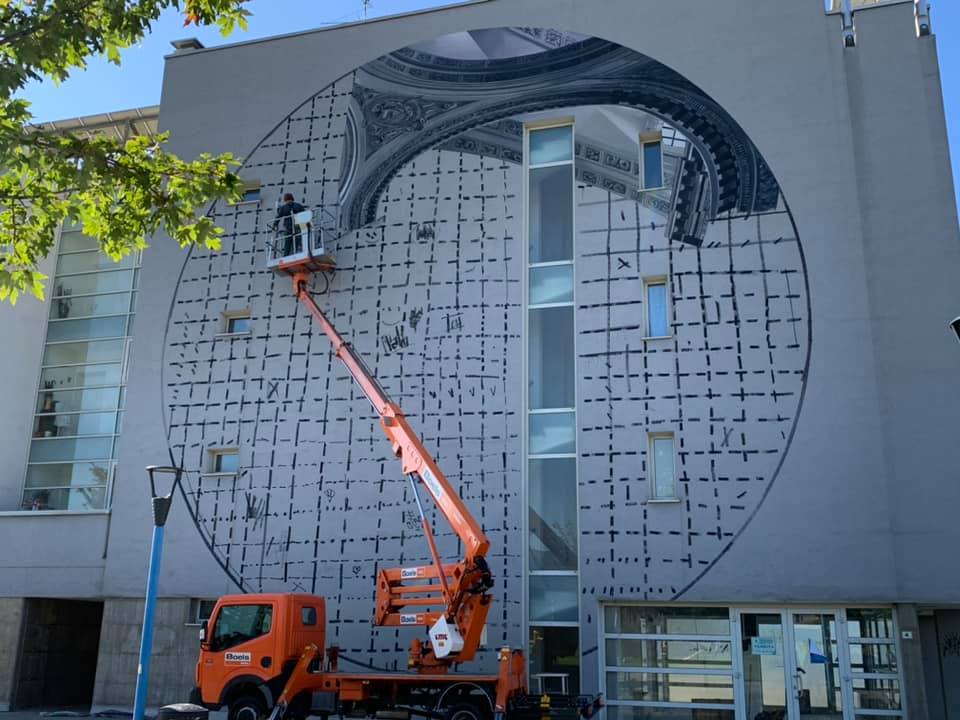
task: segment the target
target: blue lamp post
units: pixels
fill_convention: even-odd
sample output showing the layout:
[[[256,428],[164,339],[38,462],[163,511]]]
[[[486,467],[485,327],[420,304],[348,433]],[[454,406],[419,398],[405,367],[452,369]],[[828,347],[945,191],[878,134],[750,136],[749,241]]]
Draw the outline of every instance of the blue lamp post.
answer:
[[[143,622],[134,705],[134,720],[143,720],[145,712],[153,638],[155,609],[164,534],[164,527],[168,516],[174,493],[181,480],[182,468],[163,466],[148,466],[145,471],[149,474],[154,525],[153,530]],[[155,476],[173,475],[173,479],[168,495],[158,496]]]

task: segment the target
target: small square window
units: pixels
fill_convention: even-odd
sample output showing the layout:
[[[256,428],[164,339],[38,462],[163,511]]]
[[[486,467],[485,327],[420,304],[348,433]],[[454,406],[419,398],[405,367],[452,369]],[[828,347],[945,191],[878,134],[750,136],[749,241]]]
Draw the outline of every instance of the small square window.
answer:
[[[202,621],[209,620],[216,604],[216,600],[193,598],[191,601],[190,624],[202,624]]]
[[[315,607],[305,606],[301,608],[301,617],[303,626],[317,626],[317,611]]]
[[[211,458],[212,472],[225,474],[236,473],[239,468],[239,456],[237,450],[234,449],[230,450],[221,450],[211,451]]]
[[[261,197],[261,186],[259,181],[255,180],[246,181],[241,197],[238,201],[238,203],[255,203],[260,201]]]
[[[640,187],[641,191],[660,189],[664,187],[663,146],[662,136],[660,132],[641,135],[640,140]]]
[[[648,477],[650,481],[650,499],[655,501],[674,500],[679,499],[676,484],[675,441],[673,433],[650,433],[649,437],[648,460]]]
[[[221,333],[226,334],[249,334],[251,329],[250,326],[250,311],[245,309],[224,312],[222,318]]]
[[[649,278],[644,280],[646,308],[646,319],[645,336],[649,338],[669,337],[670,333],[668,317],[668,303],[667,278],[660,277],[658,278]]]

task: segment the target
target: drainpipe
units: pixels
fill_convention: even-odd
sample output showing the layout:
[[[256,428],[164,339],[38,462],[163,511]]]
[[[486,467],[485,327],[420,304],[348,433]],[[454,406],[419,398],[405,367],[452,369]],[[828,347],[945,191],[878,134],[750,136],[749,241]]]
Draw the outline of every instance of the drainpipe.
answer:
[[[918,36],[922,37],[931,35],[932,31],[930,7],[928,0],[915,0],[915,13],[917,32]]]
[[[852,48],[856,46],[856,38],[854,24],[854,15],[852,5],[852,0],[842,0],[842,38],[844,47],[848,48]],[[915,0],[918,2],[921,0]]]

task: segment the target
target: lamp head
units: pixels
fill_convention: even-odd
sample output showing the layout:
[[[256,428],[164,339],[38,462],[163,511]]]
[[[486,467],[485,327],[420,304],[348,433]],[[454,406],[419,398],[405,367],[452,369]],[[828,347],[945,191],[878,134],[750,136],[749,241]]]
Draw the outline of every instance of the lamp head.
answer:
[[[950,324],[953,331],[960,341],[960,317],[956,317]]]
[[[183,469],[170,466],[158,466],[152,465],[146,467],[150,482],[152,507],[155,526],[160,527],[165,525],[174,493],[181,480]],[[157,481],[165,477],[173,476],[169,486],[169,492],[163,495],[158,494]]]

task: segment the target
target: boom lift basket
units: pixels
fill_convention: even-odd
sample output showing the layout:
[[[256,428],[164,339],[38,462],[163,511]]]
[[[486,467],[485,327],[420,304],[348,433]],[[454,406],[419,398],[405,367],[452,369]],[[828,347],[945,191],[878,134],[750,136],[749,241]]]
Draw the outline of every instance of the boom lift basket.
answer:
[[[264,242],[267,268],[281,270],[292,270],[297,269],[312,270],[333,269],[336,263],[324,246],[325,237],[333,234],[337,225],[336,215],[321,207],[318,214],[314,209],[306,209],[291,216],[271,219],[266,227]]]

